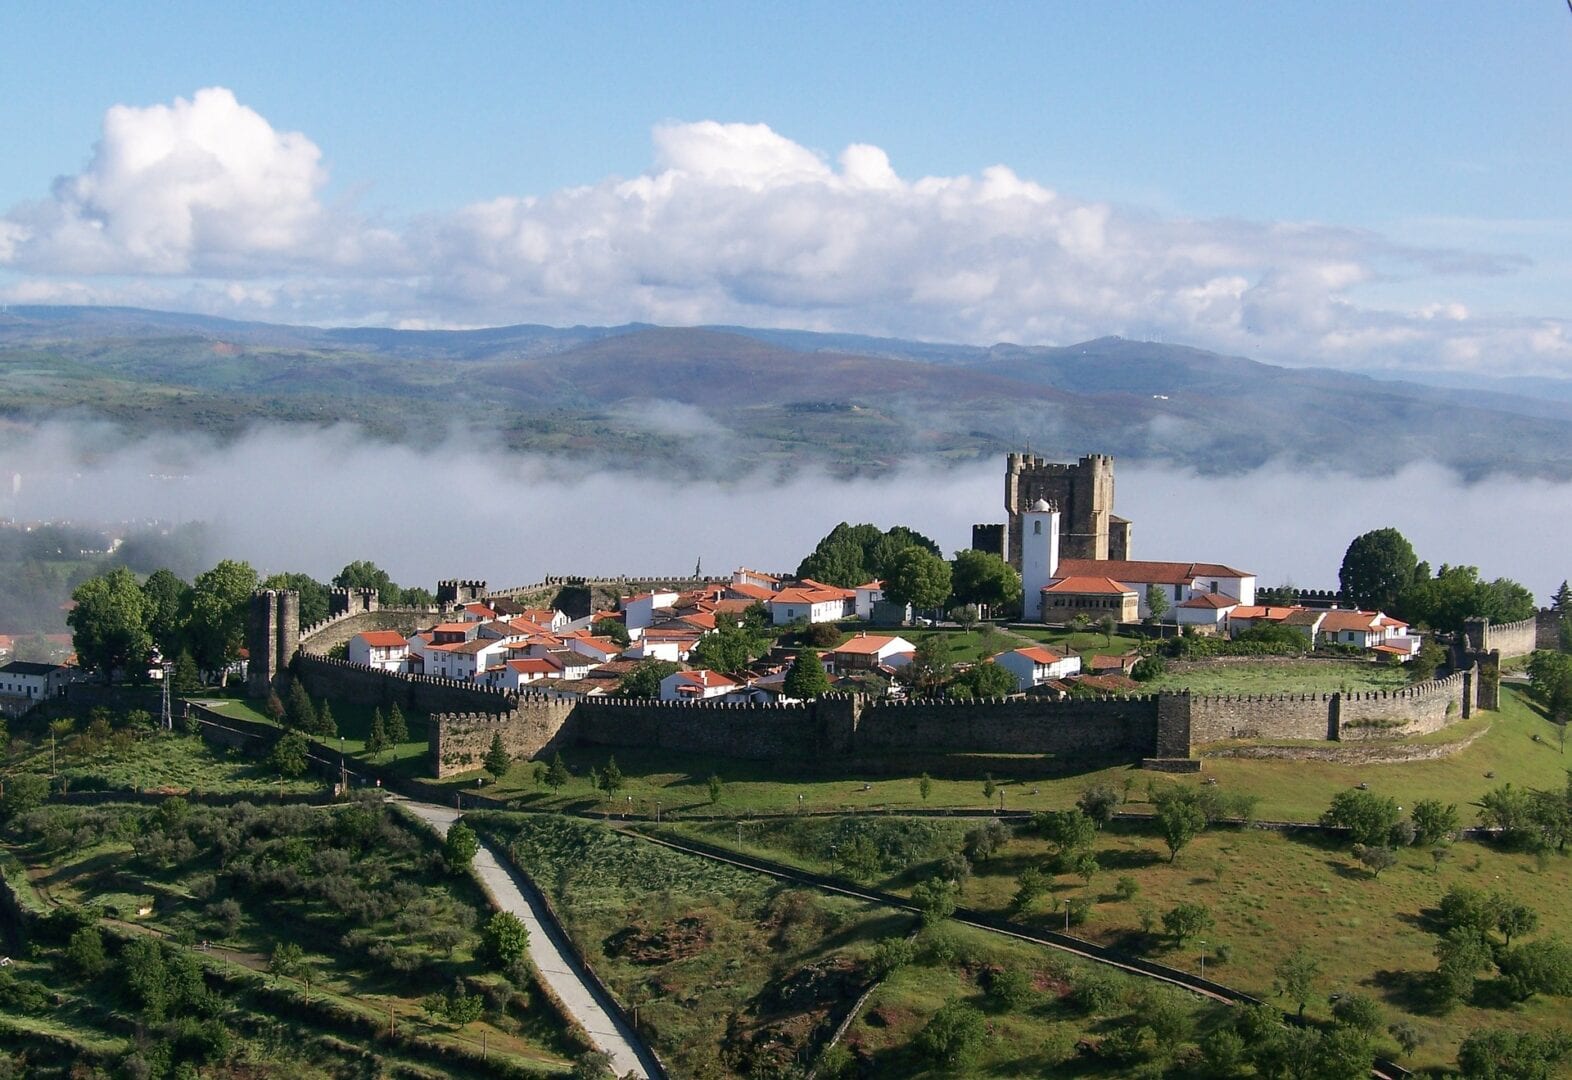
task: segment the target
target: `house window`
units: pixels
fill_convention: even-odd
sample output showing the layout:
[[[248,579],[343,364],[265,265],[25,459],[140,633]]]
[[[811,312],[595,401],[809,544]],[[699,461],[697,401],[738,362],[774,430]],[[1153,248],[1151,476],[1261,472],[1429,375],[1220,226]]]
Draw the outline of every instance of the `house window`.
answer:
[[[1042,531],[1042,522],[1039,520],[1034,522],[1034,527],[1033,531],[1034,535],[1041,535]]]

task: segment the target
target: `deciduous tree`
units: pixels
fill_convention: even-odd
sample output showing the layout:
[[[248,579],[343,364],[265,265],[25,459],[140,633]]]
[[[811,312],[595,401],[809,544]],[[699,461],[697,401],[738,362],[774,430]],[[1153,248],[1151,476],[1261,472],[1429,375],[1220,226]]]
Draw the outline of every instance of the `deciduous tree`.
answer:
[[[186,615],[186,636],[194,657],[201,668],[210,672],[221,672],[236,659],[243,644],[248,602],[258,583],[256,572],[248,563],[224,559],[211,569],[197,576],[188,597],[189,606]]]
[[[1022,592],[1021,578],[1018,572],[996,554],[970,549],[957,552],[952,563],[950,603],[955,606],[975,605],[990,612],[1014,610],[1020,604]]]
[[[484,953],[492,965],[500,969],[506,969],[523,957],[528,947],[529,935],[527,929],[517,916],[509,912],[495,912],[486,923],[482,931],[482,946]]]
[[[462,873],[469,869],[479,848],[479,841],[474,831],[463,821],[454,821],[447,831],[444,842],[443,857],[448,867],[455,873]]]
[[[1287,997],[1298,1005],[1298,1014],[1302,1019],[1306,1005],[1314,993],[1315,984],[1321,973],[1319,960],[1301,945],[1277,966],[1274,972],[1274,988],[1276,993]]]
[[[949,564],[936,554],[914,544],[902,550],[894,559],[885,583],[885,596],[896,604],[909,604],[919,610],[941,609],[951,591],[951,572]]]
[[[144,670],[153,642],[148,629],[148,603],[133,574],[127,569],[117,568],[102,576],[88,579],[73,592],[74,607],[66,618],[73,631],[73,645],[83,665],[100,672],[107,684],[115,670],[123,670],[130,674],[136,669]]]

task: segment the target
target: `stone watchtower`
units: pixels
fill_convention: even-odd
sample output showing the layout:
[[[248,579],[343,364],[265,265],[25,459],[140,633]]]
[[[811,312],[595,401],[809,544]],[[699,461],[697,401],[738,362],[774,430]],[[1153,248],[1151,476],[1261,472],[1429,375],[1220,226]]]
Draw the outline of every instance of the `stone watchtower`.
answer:
[[[247,623],[246,643],[249,655],[247,688],[248,696],[255,699],[265,699],[271,691],[282,694],[285,687],[285,676],[299,645],[299,593],[293,590],[256,590],[250,599]]]
[[[1005,507],[1010,518],[1006,526],[974,526],[974,538],[986,539],[992,551],[995,544],[1006,549],[1008,561],[1019,570],[1022,564],[1022,514],[1042,500],[1057,508],[1060,515],[1060,556],[1068,559],[1128,559],[1130,555],[1130,522],[1114,516],[1114,460],[1109,455],[1087,455],[1074,464],[1053,463],[1032,455],[1013,453],[1008,456],[1005,481]]]
[[[334,587],[329,596],[329,615],[334,616],[378,611],[380,604],[379,592],[373,588]]]
[[[455,607],[481,601],[485,598],[487,582],[480,580],[462,580],[449,579],[438,581],[436,599],[440,607]]]

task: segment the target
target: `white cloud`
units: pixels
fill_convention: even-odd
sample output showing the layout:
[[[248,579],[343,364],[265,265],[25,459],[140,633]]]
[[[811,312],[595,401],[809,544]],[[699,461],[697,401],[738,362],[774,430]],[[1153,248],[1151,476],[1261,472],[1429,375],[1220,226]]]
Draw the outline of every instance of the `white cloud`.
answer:
[[[149,274],[182,281],[163,288],[203,311],[307,320],[465,326],[502,323],[737,322],[980,342],[1064,343],[1107,334],[1164,338],[1281,362],[1389,369],[1434,365],[1564,373],[1572,363],[1572,333],[1557,319],[1474,316],[1458,297],[1460,276],[1520,272],[1521,259],[1399,244],[1367,231],[1315,223],[1185,219],[1068,196],[996,163],[971,176],[902,178],[879,147],[853,143],[832,159],[759,124],[670,122],[655,127],[650,171],[538,194],[506,196],[388,228],[374,228],[348,208],[324,204],[322,153],[304,134],[278,131],[226,90],[213,88],[167,106],[112,108],[94,156],[82,173],[58,181],[50,198],[15,208],[0,221],[0,262],[16,279],[0,295],[18,295],[16,281],[56,280],[63,295],[96,275],[141,275],[120,290],[145,297]],[[1401,309],[1365,305],[1360,289],[1395,280],[1435,295]]]
[[[536,457],[494,455],[478,458],[439,488],[402,482],[437,457],[468,452],[475,432],[433,436],[423,447],[376,444],[351,427],[262,426],[223,444],[195,436],[129,440],[111,425],[56,423],[25,432],[0,432],[0,477],[23,474],[19,498],[0,490],[0,513],[26,518],[207,520],[219,554],[247,559],[266,571],[304,570],[324,579],[353,559],[372,558],[403,582],[429,585],[440,577],[483,577],[498,585],[519,584],[550,574],[677,574],[689,572],[698,557],[712,573],[741,564],[788,571],[840,520],[910,525],[931,536],[948,553],[969,544],[971,522],[1000,520],[999,459],[949,468],[910,461],[881,476],[842,481],[810,467],[778,477],[759,473],[699,484],[687,477],[595,471]],[[1433,563],[1477,564],[1486,577],[1515,577],[1544,599],[1568,573],[1563,551],[1543,538],[1572,532],[1572,484],[1501,476],[1473,486],[1437,465],[1412,465],[1388,477],[1359,477],[1275,462],[1249,473],[1218,477],[1151,463],[1120,462],[1118,511],[1134,520],[1138,557],[1227,562],[1259,573],[1263,583],[1332,588],[1347,541],[1372,528],[1395,526]],[[708,418],[672,409],[659,423],[667,430],[708,429]],[[443,520],[442,543],[407,525],[411,520]],[[1218,529],[1217,506],[1255,508]],[[641,523],[636,530],[606,527],[611,520]],[[1306,528],[1306,507],[1315,507],[1314,528]],[[244,498],[237,498],[236,477],[245,477]],[[346,487],[342,476],[373,478]]]

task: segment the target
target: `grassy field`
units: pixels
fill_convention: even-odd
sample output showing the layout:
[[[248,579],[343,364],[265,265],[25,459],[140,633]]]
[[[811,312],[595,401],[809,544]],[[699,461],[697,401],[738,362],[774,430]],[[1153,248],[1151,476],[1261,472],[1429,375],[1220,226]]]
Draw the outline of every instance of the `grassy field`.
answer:
[[[1409,684],[1405,668],[1360,661],[1271,659],[1256,661],[1206,664],[1189,670],[1171,670],[1145,684],[1142,692],[1185,690],[1200,694],[1248,695],[1348,692],[1401,689]]]
[[[1096,902],[1088,921],[1074,933],[1195,972],[1201,967],[1203,946],[1197,941],[1180,948],[1142,923],[1182,902],[1204,903],[1217,925],[1203,935],[1210,976],[1244,991],[1291,1006],[1273,995],[1273,971],[1296,947],[1304,946],[1318,958],[1322,971],[1308,1015],[1326,1017],[1331,994],[1358,992],[1376,998],[1391,1019],[1412,1022],[1425,1042],[1417,1063],[1430,1066],[1452,1061],[1461,1036],[1480,1027],[1544,1028],[1572,1024],[1572,1002],[1543,997],[1511,1008],[1464,1005],[1438,1016],[1424,1005],[1423,976],[1435,969],[1433,933],[1428,914],[1454,883],[1500,891],[1539,910],[1541,938],[1572,936],[1572,911],[1555,900],[1572,889],[1572,860],[1560,856],[1541,866],[1532,858],[1473,842],[1457,843],[1438,864],[1427,850],[1402,849],[1399,865],[1374,878],[1354,861],[1344,841],[1224,828],[1203,833],[1171,864],[1161,840],[1131,831],[1104,832],[1095,847],[1104,869],[1087,885],[1078,877],[1059,875],[1054,893],[1018,920],[1033,927],[1062,927],[1062,916],[1053,910],[1069,897],[1084,896]],[[977,868],[963,889],[963,904],[1006,913],[1023,868],[1044,864],[1049,850],[1038,840],[1023,837]],[[1113,886],[1124,875],[1140,886],[1133,900],[1119,900]],[[1228,961],[1217,961],[1222,946]]]
[[[1103,975],[1114,986],[1115,1000],[1105,1011],[1091,1012],[1074,1004],[1070,995],[1076,985],[1088,979],[1092,966],[1042,948],[953,924],[919,938],[917,962],[894,972],[873,994],[864,1011],[846,1034],[846,1046],[863,1064],[863,1076],[887,1080],[954,1077],[955,1071],[936,1067],[914,1047],[917,1034],[947,1002],[961,1002],[974,1006],[986,1017],[988,1036],[973,1068],[963,1075],[995,1077],[1066,1077],[1122,1075],[1122,1068],[1076,1052],[1082,1041],[1095,1042],[1141,1006],[1143,992],[1151,992],[1145,981],[1116,974]],[[1198,1033],[1213,1029],[1228,1015],[1227,1007],[1175,992],[1173,996]],[[987,992],[994,977],[1001,971],[1025,972],[1032,990],[1026,1001],[1008,1005]],[[931,943],[937,937],[947,942],[953,958],[936,958]]]
[[[433,855],[434,841],[372,802],[331,809],[299,807],[187,807],[177,800],[152,808],[107,805],[89,808],[45,806],[10,823],[11,848],[27,867],[27,882],[48,905],[91,912],[117,935],[154,935],[190,951],[236,980],[234,1008],[250,993],[253,1009],[266,1014],[278,1005],[253,984],[282,942],[302,948],[300,967],[287,977],[270,973],[271,985],[316,1001],[321,1012],[348,1017],[352,1027],[375,1029],[393,1019],[421,1045],[479,1050],[483,1031],[491,1054],[528,1072],[565,1072],[574,1047],[555,1011],[527,985],[518,988],[477,960],[478,925],[489,908],[469,877],[452,875]],[[456,984],[485,997],[483,1018],[460,1027],[432,1019],[422,1009],[425,995],[448,992]],[[83,1010],[78,1027],[95,1031],[90,1005],[115,997],[104,977],[82,986]],[[291,1004],[285,1014],[310,1023],[312,1010]],[[56,962],[51,992],[62,982]]]
[[[256,791],[259,798],[280,790],[277,778],[255,760],[237,752],[209,744],[198,737],[171,732],[151,731],[119,747],[107,745],[86,754],[56,750],[54,775],[61,790],[133,792],[231,794]],[[7,772],[51,773],[51,752],[46,738],[11,755],[7,762]],[[284,791],[294,794],[322,791],[325,785],[311,776],[285,782]]]
[[[1523,1005],[1503,1006],[1489,979],[1473,1001],[1440,1015],[1430,1005],[1425,989],[1437,938],[1430,915],[1444,891],[1456,884],[1499,891],[1538,910],[1540,938],[1572,938],[1572,910],[1558,899],[1572,893],[1572,856],[1540,858],[1469,840],[1448,846],[1438,860],[1428,849],[1401,848],[1399,865],[1376,877],[1358,865],[1344,840],[1224,826],[1203,832],[1174,863],[1152,830],[1133,822],[1111,824],[1093,844],[1100,866],[1090,882],[1067,874],[1056,875],[1050,892],[1019,913],[1010,907],[1024,869],[1049,866],[1050,847],[1032,835],[1018,835],[996,854],[976,861],[960,893],[961,904],[1012,918],[1027,929],[1064,929],[1065,900],[1091,900],[1091,916],[1073,934],[1198,973],[1206,953],[1206,974],[1240,990],[1289,1006],[1274,994],[1274,970],[1300,945],[1316,955],[1322,969],[1308,1015],[1324,1020],[1333,994],[1363,993],[1380,1003],[1387,1020],[1410,1022],[1425,1042],[1416,1059],[1430,1066],[1452,1061],[1461,1037],[1483,1026],[1541,1030],[1572,1025],[1572,1000],[1538,997]],[[666,826],[667,831],[833,875],[857,873],[839,854],[862,840],[877,858],[860,876],[879,887],[903,893],[935,873],[939,860],[961,848],[965,831],[976,822],[866,817],[757,820],[736,825],[689,822]],[[1161,933],[1160,916],[1180,902],[1198,902],[1208,909],[1216,925],[1181,949]],[[1137,887],[1133,896],[1121,897],[1115,885],[1127,876]],[[1464,824],[1473,823],[1474,809],[1458,806]],[[1371,787],[1382,796],[1391,792],[1376,777]],[[1556,788],[1565,781],[1560,772],[1549,777]]]
[[[405,713],[410,739],[374,757],[366,753],[365,742],[369,735],[374,708],[334,700],[331,705],[334,720],[341,739],[324,739],[327,744],[340,744],[348,756],[368,761],[401,775],[420,776],[426,772],[427,738],[427,716],[422,713]],[[252,721],[273,724],[274,720],[253,701],[239,699],[206,701],[207,706],[222,714]]]
[[[473,816],[551,896],[575,941],[628,1008],[636,1007],[640,1025],[677,1076],[695,1079],[783,1074],[774,1071],[805,1059],[865,983],[864,960],[878,939],[906,933],[913,921],[910,915],[780,885],[767,877],[672,851],[588,822],[482,813]]]

